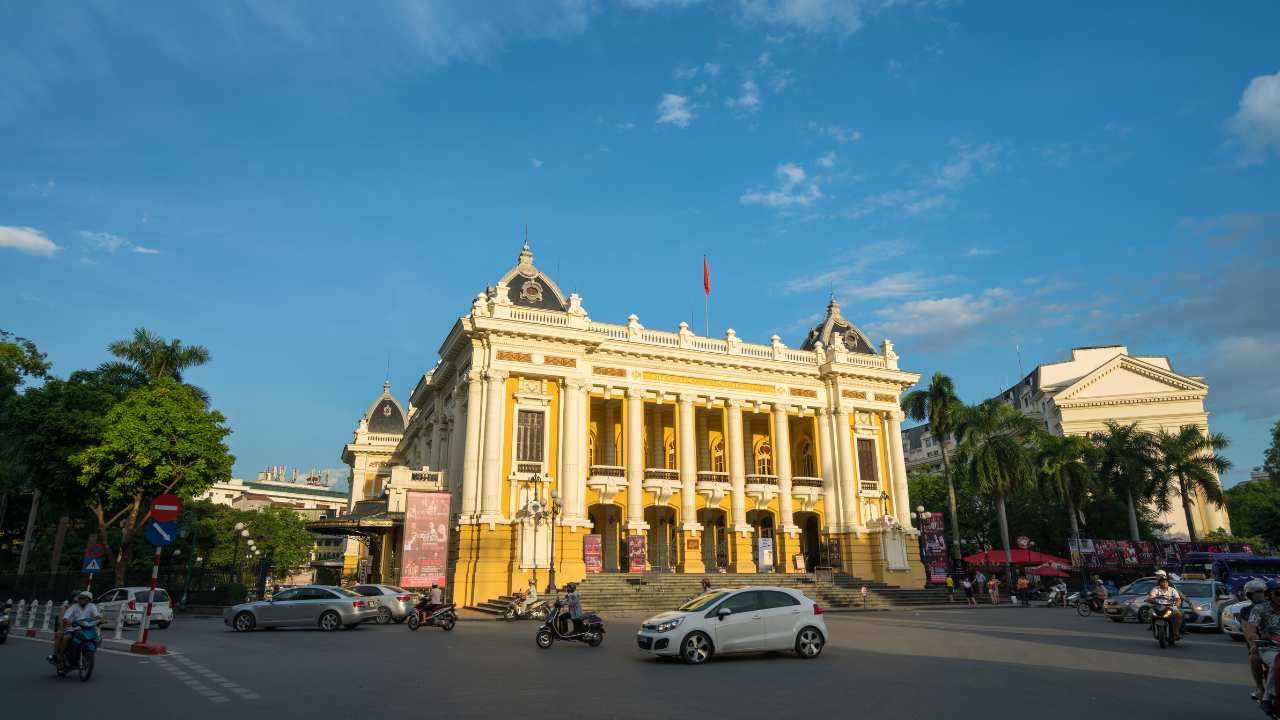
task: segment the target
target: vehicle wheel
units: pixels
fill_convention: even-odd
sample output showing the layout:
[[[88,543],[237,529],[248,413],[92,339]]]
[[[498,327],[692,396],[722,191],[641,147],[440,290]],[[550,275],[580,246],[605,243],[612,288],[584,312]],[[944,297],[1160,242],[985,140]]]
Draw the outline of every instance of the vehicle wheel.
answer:
[[[392,613],[389,607],[379,607],[376,618],[377,624],[382,625],[389,624],[393,619]]]
[[[8,629],[0,630],[0,644],[4,644],[7,638],[8,631]]]
[[[1138,610],[1138,620],[1140,623],[1149,624],[1152,618],[1150,607],[1143,607]]]
[[[548,630],[540,630],[537,634],[535,640],[539,648],[546,649],[550,648],[553,644],[554,640],[552,633]]]
[[[88,681],[93,673],[94,665],[94,660],[96,653],[88,651],[82,650],[79,657],[78,669],[79,679],[83,682]]]
[[[686,664],[697,665],[704,663],[712,656],[714,649],[710,638],[702,632],[692,632],[682,640],[680,656]]]
[[[588,641],[589,647],[597,647],[601,645],[603,641],[604,637],[604,633],[595,633]]]
[[[1156,628],[1156,637],[1160,648],[1164,649],[1167,645],[1167,641],[1165,628],[1162,626]]]
[[[160,629],[166,629],[170,627],[172,621],[161,621],[157,623]]]
[[[812,627],[806,627],[798,634],[795,646],[795,650],[800,657],[806,659],[812,659],[818,657],[824,647],[825,641],[820,631]]]
[[[337,612],[331,610],[323,613],[319,618],[318,625],[322,631],[332,631],[336,630],[342,626],[341,619]]]
[[[1122,617],[1108,616],[1108,619],[1114,622],[1118,623],[1122,623],[1124,622],[1124,618]]]
[[[1087,602],[1080,602],[1082,603],[1077,603],[1076,608],[1078,614],[1082,617],[1089,617],[1092,613],[1092,609]]]
[[[420,617],[416,611],[413,611],[407,618],[407,623],[408,627],[411,631],[415,631],[420,627],[421,623]]]
[[[441,628],[446,631],[450,631],[454,629],[457,619],[453,613],[449,613],[441,618],[440,625]]]
[[[248,632],[253,630],[256,624],[256,621],[252,613],[248,611],[242,611],[236,615],[233,621],[233,628],[238,632]]]

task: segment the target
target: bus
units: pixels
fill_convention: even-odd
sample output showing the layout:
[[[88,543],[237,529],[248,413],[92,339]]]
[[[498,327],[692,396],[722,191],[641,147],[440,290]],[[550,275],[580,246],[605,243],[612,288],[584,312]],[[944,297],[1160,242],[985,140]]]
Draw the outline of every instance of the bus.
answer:
[[[1247,553],[1226,553],[1190,552],[1183,557],[1180,575],[1183,579],[1216,580],[1228,586],[1233,593],[1239,595],[1244,585],[1253,578],[1280,582],[1280,556],[1264,556]]]

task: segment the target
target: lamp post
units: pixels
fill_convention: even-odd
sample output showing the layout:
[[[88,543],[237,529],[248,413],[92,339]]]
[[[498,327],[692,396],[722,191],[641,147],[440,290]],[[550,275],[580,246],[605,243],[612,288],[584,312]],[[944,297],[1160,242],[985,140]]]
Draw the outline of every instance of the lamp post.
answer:
[[[242,534],[247,537],[246,525],[242,522],[237,522],[234,526],[234,537],[235,543],[232,557],[233,569],[236,578],[236,582],[239,582],[239,547]]]
[[[560,496],[558,491],[552,491],[550,498],[550,504],[547,512],[550,518],[551,543],[550,548],[549,571],[549,582],[547,590],[548,595],[557,593],[555,577],[555,557],[554,553],[556,517],[559,513],[561,508]]]
[[[540,490],[541,478],[539,474],[534,474],[522,482],[527,489],[532,491],[532,498],[526,500],[525,505],[521,512],[522,516],[532,520],[533,526],[533,535],[532,539],[533,547],[533,583],[537,588],[537,557],[538,553],[537,534],[538,525],[544,515],[541,505]],[[552,538],[554,542],[554,531]]]
[[[927,564],[923,531],[924,531],[926,523],[932,516],[931,512],[925,510],[924,505],[918,505],[910,515],[914,523],[918,522],[918,548],[921,562],[925,569],[925,577],[924,582],[926,589],[930,581],[930,570]]]

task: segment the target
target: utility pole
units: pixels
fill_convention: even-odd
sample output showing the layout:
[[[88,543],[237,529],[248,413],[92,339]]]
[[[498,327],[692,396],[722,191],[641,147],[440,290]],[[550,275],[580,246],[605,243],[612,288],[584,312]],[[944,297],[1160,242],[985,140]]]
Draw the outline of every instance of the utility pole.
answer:
[[[27,564],[31,551],[34,527],[41,495],[41,490],[37,488],[33,491],[31,503],[17,575],[21,576],[25,575]]]

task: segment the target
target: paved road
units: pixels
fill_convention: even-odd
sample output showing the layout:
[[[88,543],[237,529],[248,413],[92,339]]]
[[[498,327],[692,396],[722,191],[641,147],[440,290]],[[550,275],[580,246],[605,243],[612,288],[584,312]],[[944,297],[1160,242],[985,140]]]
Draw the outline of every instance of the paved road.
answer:
[[[826,614],[832,639],[821,659],[807,662],[787,655],[720,658],[698,669],[647,657],[633,647],[636,618],[606,617],[609,634],[602,648],[559,644],[546,652],[534,646],[532,624],[466,620],[450,634],[431,627],[412,634],[402,624],[328,633],[307,629],[234,634],[216,620],[183,618],[156,636],[176,652],[163,659],[104,652],[90,683],[56,679],[42,659],[49,645],[15,636],[0,649],[0,689],[5,717],[28,718],[71,712],[110,717],[137,717],[144,706],[169,708],[184,719],[244,717],[495,717],[515,713],[528,718],[778,717],[957,718],[1065,717],[1078,709],[1092,719],[1260,718],[1249,697],[1242,646],[1220,635],[1194,634],[1175,649],[1160,651],[1144,628],[1044,608]]]

